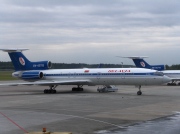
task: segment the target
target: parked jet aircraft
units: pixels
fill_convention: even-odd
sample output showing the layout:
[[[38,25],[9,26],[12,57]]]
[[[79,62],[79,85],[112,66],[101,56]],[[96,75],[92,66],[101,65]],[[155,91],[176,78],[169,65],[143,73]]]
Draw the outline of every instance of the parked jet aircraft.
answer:
[[[13,76],[21,79],[26,81],[28,82],[22,83],[16,83],[0,84],[1,85],[40,85],[49,86],[49,89],[45,89],[43,93],[56,93],[56,92],[55,88],[59,85],[77,85],[77,87],[73,87],[72,90],[83,90],[82,86],[85,85],[90,85],[88,86],[97,85],[104,85],[108,88],[112,87],[109,85],[137,85],[139,86],[139,90],[136,94],[140,95],[142,94],[141,89],[141,85],[158,85],[164,83],[170,82],[170,78],[166,76],[161,72],[156,71],[156,70],[136,68],[108,68],[102,69],[104,68],[86,69],[88,68],[82,69],[50,69],[51,67],[51,62],[49,61],[30,62],[21,52],[28,49],[0,49],[1,50],[8,53],[10,57],[15,68],[15,72],[11,74]]]
[[[165,69],[164,65],[150,65],[142,58],[145,58],[145,56],[139,56],[141,57],[136,56],[133,56],[129,57],[122,57],[124,58],[128,58],[132,59],[136,66],[136,67],[143,68],[151,68],[155,70],[158,70]],[[165,70],[161,72],[165,73],[163,74],[165,75],[169,77],[170,77],[172,82],[166,84],[169,85],[176,85],[176,81],[180,81],[180,70]],[[180,86],[180,83],[179,84]]]

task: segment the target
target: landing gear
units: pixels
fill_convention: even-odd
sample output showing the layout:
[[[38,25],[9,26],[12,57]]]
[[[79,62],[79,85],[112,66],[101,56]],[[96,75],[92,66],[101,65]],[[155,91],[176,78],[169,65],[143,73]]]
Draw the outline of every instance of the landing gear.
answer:
[[[74,87],[73,86],[72,91],[83,91],[83,88],[81,87],[84,85],[79,86],[81,85],[78,85],[78,87]]]
[[[139,87],[139,92],[138,90],[137,95],[142,95],[141,86],[140,84]]]
[[[56,90],[46,89],[44,90],[44,94],[52,94],[56,93]]]
[[[55,87],[56,89],[57,85],[53,86],[55,85],[51,86],[50,85],[50,89],[46,89],[44,90],[44,94],[55,94],[56,92]]]
[[[174,82],[170,83],[167,83],[168,86],[176,86],[176,83]]]
[[[176,84],[177,86],[176,81],[172,80],[172,82],[166,84],[169,86],[176,86]]]

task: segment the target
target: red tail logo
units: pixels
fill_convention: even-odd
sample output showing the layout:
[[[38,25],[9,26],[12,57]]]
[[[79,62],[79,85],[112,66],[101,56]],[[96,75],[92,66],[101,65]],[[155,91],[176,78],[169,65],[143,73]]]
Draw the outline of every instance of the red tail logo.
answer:
[[[21,57],[19,57],[19,62],[22,63],[20,64],[24,66],[25,64],[25,60]]]
[[[144,62],[140,62],[141,66],[144,67],[145,67],[145,63]]]

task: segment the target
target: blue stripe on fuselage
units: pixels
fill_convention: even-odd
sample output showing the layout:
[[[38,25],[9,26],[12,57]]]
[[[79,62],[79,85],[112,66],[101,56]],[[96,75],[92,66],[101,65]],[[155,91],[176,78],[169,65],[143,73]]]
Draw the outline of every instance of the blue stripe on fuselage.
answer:
[[[123,76],[121,75],[125,76],[123,75],[130,76],[136,75],[137,76],[138,75],[145,76],[149,75],[154,76],[161,76],[153,73],[87,73],[89,74],[81,73],[77,73],[71,74],[73,73],[68,73],[66,74],[44,74],[44,76],[109,76],[109,75],[113,76],[111,75],[116,76]]]

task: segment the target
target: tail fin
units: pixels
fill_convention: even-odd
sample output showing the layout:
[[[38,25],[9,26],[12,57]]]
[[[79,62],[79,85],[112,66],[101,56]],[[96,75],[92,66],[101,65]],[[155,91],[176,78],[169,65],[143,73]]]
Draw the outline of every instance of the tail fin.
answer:
[[[136,66],[136,67],[143,68],[147,68],[151,69],[151,67],[147,62],[142,59],[132,59]]]
[[[147,56],[133,56],[129,57],[121,57],[124,58],[128,58],[132,59],[136,66],[136,67],[143,68],[153,69],[156,70],[161,71],[166,69],[165,66],[166,65],[150,65],[144,60],[143,59],[143,58],[147,58]]]
[[[97,68],[102,68],[103,64],[101,62]]]
[[[27,59],[23,54],[22,51],[29,50],[27,49],[0,49],[1,50],[5,52],[9,52],[8,53],[11,59],[13,64],[16,71],[31,70],[42,70],[51,68],[51,63],[50,61],[46,61],[32,62]]]
[[[128,58],[132,59],[136,66],[137,67],[142,68],[146,68],[151,69],[151,67],[147,62],[142,59],[145,58],[149,58],[146,56],[132,56],[128,57],[121,57],[124,58]],[[116,56],[119,57],[121,56]]]
[[[150,65],[145,61],[142,59],[133,59],[134,63],[135,63],[136,67],[143,68],[154,69],[155,70],[162,71],[166,69],[165,65]]]

